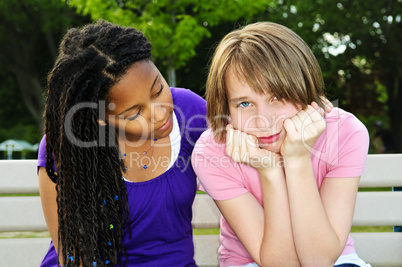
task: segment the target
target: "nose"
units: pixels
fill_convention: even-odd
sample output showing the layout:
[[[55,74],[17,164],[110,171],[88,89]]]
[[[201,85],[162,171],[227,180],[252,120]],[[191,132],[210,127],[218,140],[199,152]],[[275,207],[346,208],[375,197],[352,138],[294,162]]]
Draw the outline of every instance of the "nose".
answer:
[[[153,118],[153,123],[157,123],[162,121],[165,119],[167,110],[167,107],[159,103],[154,103],[156,104],[152,104]]]
[[[275,126],[275,119],[272,113],[272,112],[269,111],[269,108],[263,105],[260,105],[258,109],[257,107],[256,114],[253,116],[255,117],[254,122],[257,129],[265,131],[272,127],[274,124]]]
[[[259,113],[255,115],[255,119],[254,122],[257,129],[264,130],[269,129],[272,124],[268,116],[266,116],[266,114],[263,114]]]

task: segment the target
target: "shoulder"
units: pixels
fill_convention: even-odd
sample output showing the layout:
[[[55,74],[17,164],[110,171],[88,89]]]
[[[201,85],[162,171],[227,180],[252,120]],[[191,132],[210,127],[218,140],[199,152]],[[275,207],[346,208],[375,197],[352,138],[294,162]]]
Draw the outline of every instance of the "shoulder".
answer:
[[[327,114],[325,119],[328,125],[334,125],[338,124],[343,127],[351,127],[347,129],[350,131],[366,131],[367,133],[367,129],[365,126],[355,115],[340,108],[334,108],[331,112]]]
[[[214,136],[212,130],[208,129],[208,130],[204,131],[199,138],[196,143],[192,154],[193,168],[196,170],[205,168],[205,162],[208,162],[208,167],[213,167],[211,168],[219,167],[219,162],[226,159],[230,160],[226,153],[225,154],[226,148],[226,143],[218,143],[214,140]],[[199,166],[200,161],[203,163]]]
[[[39,167],[46,167],[46,163],[47,161],[46,157],[47,153],[46,148],[46,135],[44,135],[41,140],[38,151],[38,157],[37,168],[39,171]],[[57,172],[56,167],[55,161],[53,164],[53,168],[55,172]],[[53,159],[54,161],[54,156]]]
[[[181,88],[170,88],[172,93],[173,102],[175,114],[176,114],[181,131],[183,136],[188,136],[191,144],[194,145],[195,141],[198,139],[202,132],[206,130],[207,126],[206,109],[206,103],[204,99],[190,90]]]
[[[44,135],[41,140],[38,151],[38,167],[46,167],[46,135]]]
[[[360,176],[363,171],[368,151],[369,143],[369,137],[367,129],[363,123],[355,116],[348,112],[338,108],[334,108],[326,117],[327,128],[317,142],[317,158],[327,163],[327,177],[349,177]]]
[[[177,88],[171,87],[170,89],[172,93],[173,102],[175,106],[180,106],[180,108],[206,110],[206,101],[200,96],[188,89],[182,88]]]
[[[193,151],[191,161],[194,170],[200,182],[200,190],[207,192],[214,200],[224,200],[234,198],[247,192],[246,185],[250,183],[249,180],[252,172],[248,171],[247,167],[233,161],[226,153],[226,143],[217,143],[214,139],[213,133],[210,128],[201,135],[196,144]]]
[[[203,132],[197,141],[194,149],[194,153],[201,154],[211,154],[223,156],[227,156],[225,152],[226,150],[226,144],[224,143],[218,143],[214,138],[214,134],[212,130],[211,129],[207,129],[207,130]]]
[[[358,138],[361,141],[358,143],[367,143],[368,145],[369,140],[369,136],[368,131],[366,127],[356,116],[349,112],[343,110],[339,108],[334,108],[325,118],[327,125],[327,132],[331,134],[336,134],[340,141],[344,141],[346,142],[352,137]]]
[[[228,173],[237,172],[241,172],[242,164],[236,163],[226,154],[226,142],[220,143],[214,139],[214,135],[211,129],[208,129],[201,134],[194,147],[192,155],[192,162],[194,170],[198,171],[202,173],[209,169],[214,173],[221,172]]]

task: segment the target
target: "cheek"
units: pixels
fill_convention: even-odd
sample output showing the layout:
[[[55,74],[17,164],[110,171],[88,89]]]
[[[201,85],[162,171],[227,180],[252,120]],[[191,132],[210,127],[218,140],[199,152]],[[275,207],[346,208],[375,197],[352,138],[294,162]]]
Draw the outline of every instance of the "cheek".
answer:
[[[233,126],[235,129],[247,132],[245,128],[246,123],[248,120],[248,116],[243,113],[242,113],[237,109],[229,109],[230,115],[230,121],[229,121]]]
[[[109,121],[110,125],[114,127],[117,135],[122,136],[130,135],[134,135],[139,137],[148,136],[151,129],[150,130],[150,125],[146,120],[145,118],[141,117],[140,117],[135,120],[130,121],[126,120],[114,120],[112,119]]]
[[[283,124],[286,119],[294,117],[298,112],[298,110],[294,107],[292,105],[281,110],[280,112],[276,114],[275,119],[275,123],[278,128],[279,129],[283,127]]]
[[[170,105],[172,106],[173,104],[172,95],[169,87],[166,83],[164,86],[162,97],[163,98],[162,100],[165,104]]]

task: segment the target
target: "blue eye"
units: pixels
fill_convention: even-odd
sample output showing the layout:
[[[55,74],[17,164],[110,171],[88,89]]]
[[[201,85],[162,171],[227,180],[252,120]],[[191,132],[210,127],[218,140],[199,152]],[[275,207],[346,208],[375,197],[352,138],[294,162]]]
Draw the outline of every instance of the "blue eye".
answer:
[[[238,107],[247,107],[251,105],[250,102],[241,102],[241,103],[236,106]]]

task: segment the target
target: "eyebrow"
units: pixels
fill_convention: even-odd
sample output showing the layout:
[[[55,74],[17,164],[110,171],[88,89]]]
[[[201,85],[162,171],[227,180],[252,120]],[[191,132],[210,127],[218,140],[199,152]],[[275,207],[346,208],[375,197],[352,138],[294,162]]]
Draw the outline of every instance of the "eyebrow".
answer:
[[[249,98],[247,97],[237,97],[239,98],[234,98],[229,100],[230,103],[236,103],[247,100],[248,102],[249,100]]]
[[[138,107],[140,105],[136,104],[131,107],[118,114],[119,115],[121,115],[125,113]],[[158,79],[160,75],[160,73],[159,71],[155,78],[150,89],[150,91],[152,91],[154,87],[156,82]]]

